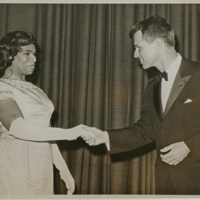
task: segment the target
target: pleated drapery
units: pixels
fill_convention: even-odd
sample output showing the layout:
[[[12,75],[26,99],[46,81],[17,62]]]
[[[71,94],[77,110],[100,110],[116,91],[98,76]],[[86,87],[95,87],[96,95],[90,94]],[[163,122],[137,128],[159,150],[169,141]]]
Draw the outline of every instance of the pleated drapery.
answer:
[[[137,22],[154,15],[159,15],[167,19],[174,29],[176,36],[176,48],[181,55],[194,61],[198,61],[199,53],[199,38],[200,4],[195,4],[0,4],[0,38],[7,32],[18,30],[24,30],[34,33],[37,38],[37,68],[32,76],[27,78],[43,89],[54,104],[55,108],[52,118],[52,126],[66,128],[70,128],[80,124],[84,124],[104,130],[127,127],[139,119],[142,106],[143,93],[149,76],[153,76],[155,69],[150,69],[147,74],[141,67],[138,60],[133,58],[133,48],[132,41],[129,37],[130,28]],[[109,156],[104,145],[89,147],[81,138],[75,141],[63,141],[58,143],[60,149],[76,182],[76,194],[155,194],[154,176],[155,175],[154,166],[156,155],[155,144],[153,143],[125,153]],[[60,179],[56,168],[54,185],[56,194],[66,194],[65,185]]]

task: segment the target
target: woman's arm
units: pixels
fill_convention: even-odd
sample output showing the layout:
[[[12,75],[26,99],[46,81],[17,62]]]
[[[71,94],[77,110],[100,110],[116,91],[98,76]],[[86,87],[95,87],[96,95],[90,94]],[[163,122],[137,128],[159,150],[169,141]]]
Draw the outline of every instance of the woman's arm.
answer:
[[[0,120],[5,127],[9,130],[9,134],[21,139],[33,141],[45,141],[66,140],[73,140],[80,136],[81,135],[88,134],[90,133],[88,133],[82,129],[83,125],[80,125],[70,129],[52,128],[33,124],[26,121],[23,117],[23,115],[20,109],[17,104],[14,100],[1,100],[0,103]]]
[[[73,178],[71,174],[65,161],[62,156],[58,147],[56,143],[53,143],[52,146],[53,162],[56,167],[60,172],[60,176],[61,178],[65,183],[68,190],[68,194],[73,194],[73,193],[75,189],[75,183]]]
[[[5,127],[6,127],[8,131],[9,130],[11,125],[14,120],[21,117],[23,118],[23,115],[20,109],[15,101],[10,99],[4,99],[6,100],[1,100],[0,103],[0,120]]]

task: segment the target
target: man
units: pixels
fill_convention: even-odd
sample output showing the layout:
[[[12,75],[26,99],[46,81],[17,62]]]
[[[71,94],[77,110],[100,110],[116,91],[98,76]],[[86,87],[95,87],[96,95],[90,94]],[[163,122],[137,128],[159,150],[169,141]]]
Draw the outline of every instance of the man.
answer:
[[[133,39],[133,43],[135,48],[134,57],[139,59],[144,69],[147,69],[153,66],[165,75],[168,74],[168,77],[163,78],[161,73],[148,83],[146,88],[141,117],[136,123],[129,127],[121,129],[104,132],[95,128],[86,128],[94,133],[94,137],[83,137],[88,144],[93,145],[97,145],[101,143],[106,143],[110,147],[109,154],[115,154],[131,150],[149,143],[155,140],[157,151],[157,158],[155,168],[156,194],[200,194],[200,167],[199,163],[200,159],[200,69],[197,63],[183,58],[174,49],[175,44],[174,33],[171,27],[164,18],[157,16],[153,16],[140,22],[131,28],[130,35]]]

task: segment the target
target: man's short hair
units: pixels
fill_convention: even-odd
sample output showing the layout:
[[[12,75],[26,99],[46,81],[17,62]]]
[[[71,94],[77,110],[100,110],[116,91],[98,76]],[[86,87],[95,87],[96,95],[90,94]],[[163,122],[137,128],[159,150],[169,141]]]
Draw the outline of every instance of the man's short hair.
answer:
[[[143,39],[149,42],[153,42],[154,40],[159,38],[163,40],[167,45],[171,46],[175,46],[175,43],[174,32],[170,25],[169,25],[165,19],[159,16],[151,16],[149,18],[139,22],[132,27],[129,34],[130,38],[132,38],[135,33],[140,30],[142,33]]]

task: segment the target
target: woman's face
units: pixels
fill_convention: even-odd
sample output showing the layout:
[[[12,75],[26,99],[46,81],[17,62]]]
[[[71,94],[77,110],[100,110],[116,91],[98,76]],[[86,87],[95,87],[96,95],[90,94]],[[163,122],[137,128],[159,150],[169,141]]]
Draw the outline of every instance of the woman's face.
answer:
[[[35,55],[36,51],[35,46],[34,44],[32,44],[25,46],[21,46],[22,51],[18,52],[19,53],[15,56],[13,61],[11,67],[12,70],[15,75],[20,75],[25,76],[23,75],[28,75],[32,74],[34,69],[35,69],[36,56]]]

